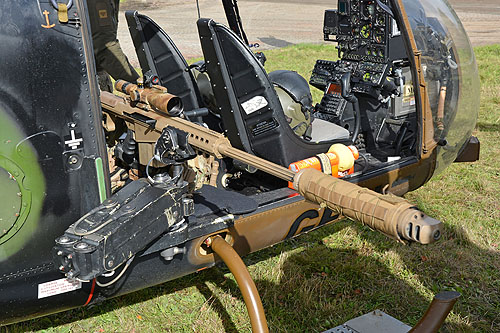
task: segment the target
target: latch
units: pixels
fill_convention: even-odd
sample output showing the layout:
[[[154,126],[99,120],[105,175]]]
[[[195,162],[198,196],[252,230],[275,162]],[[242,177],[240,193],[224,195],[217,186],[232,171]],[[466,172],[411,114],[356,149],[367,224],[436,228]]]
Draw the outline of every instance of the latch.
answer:
[[[73,4],[73,0],[69,0],[67,4],[61,3],[59,3],[55,0],[51,0],[51,3],[54,8],[57,9],[59,22],[64,23],[68,23],[69,19],[68,16],[68,12],[70,8],[71,8]]]

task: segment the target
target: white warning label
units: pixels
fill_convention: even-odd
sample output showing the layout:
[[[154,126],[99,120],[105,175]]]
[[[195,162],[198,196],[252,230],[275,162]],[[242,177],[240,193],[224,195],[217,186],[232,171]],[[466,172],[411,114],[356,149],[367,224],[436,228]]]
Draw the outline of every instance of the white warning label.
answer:
[[[241,105],[247,114],[248,115],[257,111],[267,106],[268,106],[268,102],[264,96],[255,96],[249,100],[241,104]]]
[[[51,281],[44,283],[38,285],[38,299],[53,296],[64,293],[70,292],[81,288],[83,284],[79,281],[64,278],[57,280]]]

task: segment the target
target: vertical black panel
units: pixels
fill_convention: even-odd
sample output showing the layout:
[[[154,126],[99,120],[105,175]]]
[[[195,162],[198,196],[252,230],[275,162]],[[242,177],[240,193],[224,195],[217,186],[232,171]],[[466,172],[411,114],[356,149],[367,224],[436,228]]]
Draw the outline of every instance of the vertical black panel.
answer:
[[[0,116],[4,122],[0,124],[0,131],[12,133],[0,148],[0,166],[19,183],[24,192],[21,196],[25,214],[21,214],[7,237],[0,236],[0,308],[16,309],[31,312],[46,311],[49,303],[64,307],[74,303],[82,304],[85,293],[81,290],[70,298],[67,294],[37,300],[37,285],[53,278],[63,278],[53,266],[51,250],[55,239],[72,223],[85,213],[99,204],[109,191],[106,174],[107,161],[96,75],[85,3],[81,0],[74,0],[69,12],[69,23],[59,23],[57,10],[48,1],[17,0],[0,2]],[[12,294],[6,291],[18,290],[18,299],[12,299]],[[32,298],[29,309],[24,304],[28,298]],[[0,218],[7,213],[0,211]],[[15,179],[14,172],[21,175]],[[0,323],[6,318],[0,317]],[[23,286],[17,289],[13,286]]]

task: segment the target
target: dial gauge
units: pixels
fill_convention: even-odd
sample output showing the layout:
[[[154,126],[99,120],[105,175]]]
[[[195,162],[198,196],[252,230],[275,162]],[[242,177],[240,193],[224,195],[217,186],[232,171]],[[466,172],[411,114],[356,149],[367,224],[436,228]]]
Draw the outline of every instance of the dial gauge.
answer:
[[[355,25],[356,26],[360,24],[360,19],[359,15],[354,15],[351,17],[352,25]]]
[[[378,15],[377,13],[376,20],[376,25],[383,26],[385,26],[386,19],[386,15],[381,13],[379,13]]]
[[[359,11],[360,5],[360,1],[358,0],[353,0],[351,3],[351,10],[354,11]]]
[[[360,32],[360,36],[365,39],[369,39],[371,35],[371,25],[369,24],[367,24],[362,27]]]
[[[374,41],[379,44],[383,44],[385,40],[385,31],[382,29],[377,29],[377,30],[374,35]]]
[[[366,19],[370,19],[375,13],[375,6],[376,6],[374,1],[366,1],[368,2],[364,3],[362,13],[363,15]]]

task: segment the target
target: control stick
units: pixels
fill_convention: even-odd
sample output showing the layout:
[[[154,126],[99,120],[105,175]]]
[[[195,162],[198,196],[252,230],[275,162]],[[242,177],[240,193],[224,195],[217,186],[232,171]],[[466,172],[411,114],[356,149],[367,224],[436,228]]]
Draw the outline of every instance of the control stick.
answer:
[[[341,80],[341,93],[342,97],[353,105],[355,116],[355,123],[353,132],[351,140],[355,144],[359,134],[361,126],[361,115],[358,98],[353,94],[351,94],[350,82],[351,80],[351,72],[347,72],[342,75]]]

